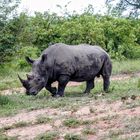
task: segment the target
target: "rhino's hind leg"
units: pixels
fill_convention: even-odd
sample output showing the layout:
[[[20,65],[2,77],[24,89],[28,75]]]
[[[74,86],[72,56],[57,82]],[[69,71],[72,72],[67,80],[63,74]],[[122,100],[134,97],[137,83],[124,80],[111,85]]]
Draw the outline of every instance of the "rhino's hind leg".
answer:
[[[58,83],[58,87],[57,96],[59,96],[63,97],[64,95],[64,91],[66,86],[69,81],[70,77],[67,75],[61,75],[59,78]]]
[[[105,92],[109,92],[108,91],[110,83],[110,76],[103,76],[103,88]]]
[[[90,80],[86,82],[86,88],[84,92],[86,94],[90,93],[91,89],[95,88],[94,87],[94,80]]]

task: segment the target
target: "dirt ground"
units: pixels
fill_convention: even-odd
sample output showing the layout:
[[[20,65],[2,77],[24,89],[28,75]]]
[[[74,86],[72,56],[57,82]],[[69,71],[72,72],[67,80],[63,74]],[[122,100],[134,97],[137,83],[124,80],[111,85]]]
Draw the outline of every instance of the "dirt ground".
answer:
[[[119,139],[127,139],[132,137],[133,136],[139,136],[140,134],[140,130],[134,132],[129,133],[129,131],[124,133],[123,131],[126,126],[128,120],[131,120],[136,118],[140,118],[140,106],[136,106],[132,108],[128,108],[124,107],[125,105],[130,104],[139,100],[140,100],[140,97],[136,97],[136,99],[135,100],[131,99],[127,99],[126,101],[122,100],[120,100],[113,102],[109,102],[105,100],[101,100],[99,101],[97,100],[91,101],[85,105],[79,107],[75,110],[68,110],[48,108],[30,111],[22,111],[22,112],[11,117],[1,117],[0,120],[0,129],[4,128],[8,128],[4,132],[5,135],[13,137],[13,136],[17,136],[17,140],[32,140],[36,138],[39,134],[44,134],[42,133],[57,131],[59,134],[58,140],[63,140],[65,135],[68,133],[78,134],[86,137],[86,140],[97,140],[104,139],[110,135],[119,135]],[[65,125],[64,124],[64,120],[68,119],[66,118],[74,118],[80,120],[80,122],[84,122],[86,123],[82,123],[75,127],[69,127]],[[128,79],[132,77],[133,76],[140,76],[140,72],[136,74],[125,74],[114,76],[112,76],[112,80],[119,80]],[[7,90],[3,91],[3,94],[7,94],[15,92],[24,92],[23,88],[21,88],[17,89]],[[45,117],[49,117],[51,121],[46,122],[42,123],[37,123],[39,116]],[[21,127],[16,127],[10,128],[12,125],[23,122],[27,124],[26,125]],[[67,86],[76,86],[82,83],[76,83],[72,82]],[[91,132],[87,132],[86,135],[83,131],[86,130],[92,130],[92,134]]]
[[[84,106],[79,107],[76,111],[66,111],[58,109],[53,109],[49,108],[43,109],[27,112],[25,111],[16,115],[12,117],[6,117],[0,118],[0,128],[7,127],[7,128],[17,123],[21,122],[25,122],[30,124],[29,126],[21,127],[10,129],[5,132],[6,135],[11,136],[18,136],[18,140],[30,140],[34,139],[37,135],[47,132],[51,131],[55,131],[59,132],[59,140],[63,140],[63,138],[66,134],[70,132],[76,134],[82,134],[82,131],[88,127],[83,124],[73,128],[64,126],[63,121],[67,118],[76,118],[79,120],[83,121],[91,122],[89,125],[90,129],[95,130],[95,134],[89,134],[85,137],[89,140],[98,140],[103,138],[110,133],[111,130],[116,130],[114,131],[120,130],[124,128],[124,125],[122,121],[127,115],[127,119],[131,118],[138,117],[140,116],[140,106],[131,109],[124,109],[123,106],[124,103],[122,101],[118,101],[111,103],[104,101],[100,102],[92,102]],[[52,119],[52,121],[50,122],[38,124],[36,123],[38,116],[46,116]],[[130,137],[133,135],[140,135],[140,131],[132,133],[128,133],[127,135],[119,135],[120,138],[125,138]],[[128,101],[132,103],[132,100]],[[92,112],[91,110],[92,107]]]

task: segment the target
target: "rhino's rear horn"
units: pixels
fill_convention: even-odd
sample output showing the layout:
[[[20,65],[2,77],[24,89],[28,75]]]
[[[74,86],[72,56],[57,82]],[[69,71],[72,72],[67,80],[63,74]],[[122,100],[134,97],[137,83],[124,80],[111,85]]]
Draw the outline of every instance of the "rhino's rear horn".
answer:
[[[34,60],[33,60],[27,56],[25,57],[26,61],[30,64],[33,64],[34,62]]]
[[[47,55],[45,54],[43,54],[41,58],[41,62],[44,63],[44,62],[47,58]]]
[[[33,76],[28,74],[26,74],[28,80],[34,79],[33,78]]]

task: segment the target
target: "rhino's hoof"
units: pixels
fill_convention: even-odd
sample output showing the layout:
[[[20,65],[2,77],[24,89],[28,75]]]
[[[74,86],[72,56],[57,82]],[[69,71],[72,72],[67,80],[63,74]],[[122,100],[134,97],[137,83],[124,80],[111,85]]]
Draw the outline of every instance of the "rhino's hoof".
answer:
[[[85,92],[83,93],[85,96],[89,95],[89,92]]]
[[[56,95],[52,95],[52,97],[57,98],[64,97],[64,95],[54,94]]]

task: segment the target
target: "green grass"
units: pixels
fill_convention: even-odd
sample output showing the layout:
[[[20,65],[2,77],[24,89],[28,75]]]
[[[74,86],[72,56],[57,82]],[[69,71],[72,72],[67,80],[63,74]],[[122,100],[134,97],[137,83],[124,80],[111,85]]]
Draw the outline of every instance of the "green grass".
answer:
[[[80,136],[82,135],[74,134],[70,133],[72,134],[66,134],[64,138],[64,140],[82,140],[84,139]]]
[[[93,89],[89,95],[90,96],[84,96],[82,92],[83,91],[84,91],[85,84],[81,85],[77,87],[67,87],[65,93],[65,97],[61,98],[52,98],[48,92],[44,90],[36,96],[28,96],[24,94],[3,95],[0,95],[0,116],[4,116],[13,115],[23,109],[29,110],[29,111],[43,108],[47,107],[56,108],[62,108],[67,110],[71,110],[73,107],[76,112],[76,108],[77,108],[82,105],[89,103],[91,101],[103,99],[110,101],[119,100],[124,96],[139,95],[140,91],[140,90],[137,85],[138,85],[138,79],[137,77],[133,77],[133,78],[125,80],[117,81],[112,81],[110,87],[110,91],[109,93],[105,93],[105,96],[102,96],[98,97],[98,94],[102,93],[102,82],[96,82],[95,89]],[[133,105],[139,106],[140,104],[140,102],[136,102],[138,103]],[[93,111],[94,112],[95,111],[91,109],[91,111]],[[97,99],[94,98],[97,97]]]
[[[51,122],[53,120],[51,118],[43,116],[38,116],[36,122],[36,124],[39,124]]]
[[[41,134],[34,139],[36,140],[56,140],[60,137],[59,136],[58,132],[54,132],[56,131],[52,132],[47,132],[43,134]]]
[[[89,126],[97,122],[95,121],[97,120],[82,120],[75,118],[67,118],[67,119],[63,121],[63,125],[67,127],[75,128],[80,126],[81,125]]]
[[[21,87],[21,83],[19,81],[17,74],[20,74],[24,79],[25,77],[25,73],[27,72],[22,71],[18,71],[9,67],[10,68],[6,67],[7,68],[0,67],[0,90],[11,89],[12,88]]]
[[[0,95],[0,106],[4,106],[10,104],[14,104],[13,100],[12,102],[11,99],[7,96]]]
[[[140,70],[140,60],[139,59],[137,60],[119,60],[121,61],[112,60],[113,68],[113,74],[116,74],[129,73],[139,72]]]
[[[63,123],[64,126],[75,128],[81,125],[81,123],[78,119],[74,118],[69,118],[63,121]]]

